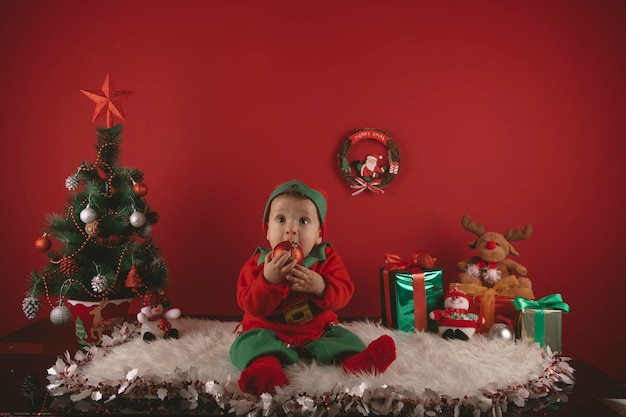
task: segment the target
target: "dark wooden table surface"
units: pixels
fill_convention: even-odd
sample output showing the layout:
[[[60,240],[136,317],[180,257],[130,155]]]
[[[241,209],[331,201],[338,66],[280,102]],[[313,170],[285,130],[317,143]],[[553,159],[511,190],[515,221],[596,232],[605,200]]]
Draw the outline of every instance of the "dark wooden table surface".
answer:
[[[45,406],[50,400],[46,390],[47,378],[47,369],[53,365],[57,356],[61,355],[67,350],[73,355],[77,349],[72,325],[58,327],[51,324],[48,319],[41,319],[15,332],[0,338],[0,416],[41,414],[46,415]],[[546,407],[537,410],[527,409],[513,411],[511,415],[558,417],[625,417],[607,405],[607,400],[616,399],[626,399],[626,388],[616,380],[583,360],[574,358],[570,363],[575,369],[576,382],[571,391],[567,396],[567,401],[554,408]],[[224,317],[223,320],[234,320],[234,317]]]

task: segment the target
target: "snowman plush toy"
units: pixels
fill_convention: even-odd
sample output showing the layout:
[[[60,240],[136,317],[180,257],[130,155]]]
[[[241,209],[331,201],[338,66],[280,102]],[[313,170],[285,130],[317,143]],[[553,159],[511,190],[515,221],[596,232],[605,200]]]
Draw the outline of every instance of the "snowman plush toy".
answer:
[[[143,295],[142,300],[142,307],[140,311],[137,315],[137,319],[141,324],[141,333],[144,340],[149,342],[161,338],[178,338],[178,330],[173,328],[169,319],[175,319],[180,317],[181,313],[180,309],[176,308],[169,308],[169,302],[164,294],[160,292],[150,292]]]
[[[438,321],[438,333],[445,339],[452,339],[469,340],[480,326],[484,323],[485,319],[481,316],[473,313],[469,313],[470,300],[467,294],[456,286],[447,293],[444,298],[444,310],[434,310],[429,313],[429,317],[434,320]]]

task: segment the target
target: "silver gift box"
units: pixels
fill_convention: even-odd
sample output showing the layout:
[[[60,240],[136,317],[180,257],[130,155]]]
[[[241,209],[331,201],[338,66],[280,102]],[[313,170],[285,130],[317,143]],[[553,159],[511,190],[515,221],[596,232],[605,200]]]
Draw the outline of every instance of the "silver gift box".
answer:
[[[544,309],[544,326],[543,343],[540,343],[541,347],[549,346],[552,352],[562,352],[562,310],[556,309]],[[529,343],[538,343],[535,332],[536,326],[536,309],[522,309],[520,315],[520,339]]]

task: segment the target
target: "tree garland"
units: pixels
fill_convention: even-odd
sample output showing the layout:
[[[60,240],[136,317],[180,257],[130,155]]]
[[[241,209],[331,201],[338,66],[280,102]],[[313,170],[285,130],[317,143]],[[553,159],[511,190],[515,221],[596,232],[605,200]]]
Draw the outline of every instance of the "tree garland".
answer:
[[[350,187],[355,190],[352,195],[358,195],[366,189],[375,193],[384,194],[384,188],[391,184],[399,172],[400,162],[400,152],[398,146],[386,132],[377,129],[369,128],[363,128],[355,131],[341,144],[338,155],[339,166],[343,179]],[[385,145],[387,149],[388,166],[380,167],[382,172],[377,172],[372,175],[361,175],[358,165],[352,164],[348,161],[348,154],[351,146],[363,139],[371,139],[376,140]]]

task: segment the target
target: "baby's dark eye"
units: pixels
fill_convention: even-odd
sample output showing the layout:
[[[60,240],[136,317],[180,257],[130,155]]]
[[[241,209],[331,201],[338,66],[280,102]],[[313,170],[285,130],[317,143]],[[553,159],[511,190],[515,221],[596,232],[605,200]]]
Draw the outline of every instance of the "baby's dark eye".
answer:
[[[301,218],[300,220],[300,224],[307,224],[309,223],[309,219],[307,218]]]
[[[276,221],[280,223],[284,223],[285,221],[285,217],[283,216],[278,216],[276,219]]]

